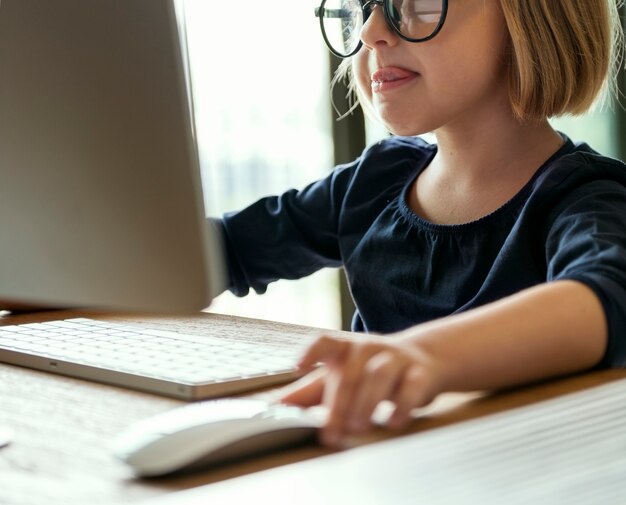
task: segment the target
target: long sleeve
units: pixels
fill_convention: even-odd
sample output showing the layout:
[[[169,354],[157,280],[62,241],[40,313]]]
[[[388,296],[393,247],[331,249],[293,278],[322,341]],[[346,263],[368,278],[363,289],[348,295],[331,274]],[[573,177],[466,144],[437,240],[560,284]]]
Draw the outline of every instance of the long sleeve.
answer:
[[[327,177],[311,184],[300,190],[291,189],[281,195],[262,198],[243,210],[225,214],[219,223],[222,227],[228,262],[230,282],[229,289],[238,296],[243,296],[252,288],[258,293],[264,293],[268,284],[279,279],[297,279],[308,275],[324,267],[337,267],[341,265],[341,256],[338,241],[338,226],[343,196],[354,171],[355,163],[339,167]]]
[[[607,178],[589,182],[570,192],[567,197],[554,211],[548,220],[550,224],[546,242],[547,280],[571,279],[583,282],[595,292],[604,307],[608,329],[608,345],[600,367],[617,366],[626,366],[626,188],[623,181],[612,179],[608,173]]]

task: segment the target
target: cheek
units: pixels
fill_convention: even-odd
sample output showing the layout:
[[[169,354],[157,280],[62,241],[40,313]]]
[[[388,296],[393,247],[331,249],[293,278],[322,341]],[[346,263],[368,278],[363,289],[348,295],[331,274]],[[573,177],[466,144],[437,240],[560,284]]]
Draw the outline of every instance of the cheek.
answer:
[[[355,79],[360,98],[365,99],[371,104],[372,100],[371,80],[370,71],[368,65],[368,52],[362,48],[352,59],[353,73],[353,78]]]
[[[459,96],[471,95],[480,91],[487,92],[489,88],[496,84],[497,76],[500,72],[499,67],[493,64],[494,62],[483,57],[484,53],[480,56],[452,58],[432,64],[424,77],[429,90],[439,96],[444,96],[450,99]]]
[[[442,40],[442,42],[451,42],[439,47],[435,45],[423,48],[422,60],[424,67],[424,92],[428,95],[427,99],[444,107],[456,104],[460,105],[473,100],[488,100],[508,91],[506,66],[504,62],[504,54],[506,38],[496,31],[488,36],[478,37],[471,33],[453,40]]]
[[[451,33],[449,46],[441,53],[449,55],[445,60],[439,60],[444,68],[438,73],[439,77],[447,75],[461,93],[470,91],[465,87],[483,89],[500,85],[504,70],[504,55],[506,50],[508,35],[505,23],[499,8],[494,7],[490,9],[476,10],[466,23],[460,25]]]

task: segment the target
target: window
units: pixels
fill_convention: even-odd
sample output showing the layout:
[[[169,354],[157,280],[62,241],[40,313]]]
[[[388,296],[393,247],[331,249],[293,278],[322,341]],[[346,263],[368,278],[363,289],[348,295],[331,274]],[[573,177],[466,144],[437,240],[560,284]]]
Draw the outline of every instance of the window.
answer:
[[[330,129],[329,82],[327,57],[311,3],[288,0],[275,0],[272,4],[250,1],[237,3],[184,0],[196,117],[207,212],[214,216],[241,208],[265,195],[278,194],[292,187],[299,188],[328,174],[333,165],[332,137]],[[280,281],[271,285],[263,296],[252,294],[239,300],[228,292],[219,296],[210,307],[210,311],[331,328],[339,328],[338,276],[336,270],[327,270],[300,281]]]
[[[610,110],[598,110],[576,117],[568,116],[551,120],[553,127],[569,136],[574,142],[579,141],[584,141],[601,154],[613,157],[619,157],[620,153],[620,148],[617,136],[617,131],[615,127],[615,112]],[[618,108],[617,104],[613,107]]]

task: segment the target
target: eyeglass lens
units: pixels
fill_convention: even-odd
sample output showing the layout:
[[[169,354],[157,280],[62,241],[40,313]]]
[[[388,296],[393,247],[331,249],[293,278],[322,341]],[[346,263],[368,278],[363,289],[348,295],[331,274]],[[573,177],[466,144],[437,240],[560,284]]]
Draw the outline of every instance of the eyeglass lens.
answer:
[[[322,26],[327,43],[336,54],[343,55],[350,55],[355,51],[359,43],[364,20],[362,2],[358,0],[326,0],[322,5],[318,15],[322,16]],[[389,20],[393,25],[394,30],[406,39],[417,41],[429,38],[435,31],[440,23],[443,11],[443,0],[384,0],[384,6]]]

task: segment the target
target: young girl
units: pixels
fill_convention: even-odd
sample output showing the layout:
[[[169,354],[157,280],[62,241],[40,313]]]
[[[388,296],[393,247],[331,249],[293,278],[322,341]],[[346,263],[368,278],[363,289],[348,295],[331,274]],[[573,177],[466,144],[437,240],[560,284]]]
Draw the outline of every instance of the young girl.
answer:
[[[283,392],[283,401],[307,406],[322,403],[329,407],[329,418],[321,437],[326,444],[338,445],[345,434],[368,431],[373,411],[380,401],[389,400],[396,406],[388,425],[399,428],[409,422],[411,409],[429,404],[440,392],[497,389],[588,369],[626,365],[626,166],[552,130],[547,117],[586,111],[606,84],[619,47],[617,8],[612,0],[569,0],[560,3],[535,0],[390,0],[363,2],[344,0],[337,10],[323,5],[316,11],[324,26],[335,17],[343,24],[345,45],[324,34],[334,53],[351,56],[352,71],[360,99],[395,136],[369,147],[355,162],[336,168],[330,176],[301,190],[263,199],[242,211],[225,215],[221,222],[228,252],[232,292],[243,296],[251,288],[261,293],[274,279],[303,277],[323,267],[344,266],[357,309],[352,330],[371,333],[344,340],[323,335],[310,346],[299,363],[303,371],[324,363]],[[414,136],[433,131],[438,142],[433,146]]]

